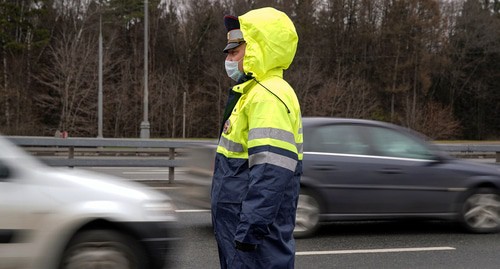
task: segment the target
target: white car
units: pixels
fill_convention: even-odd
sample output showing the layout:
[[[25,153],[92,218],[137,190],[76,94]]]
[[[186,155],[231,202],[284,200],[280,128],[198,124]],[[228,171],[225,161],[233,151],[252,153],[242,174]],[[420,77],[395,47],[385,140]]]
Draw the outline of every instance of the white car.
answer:
[[[0,269],[106,268],[128,269],[137,268],[164,268],[166,255],[175,240],[175,232],[177,219],[174,206],[170,198],[164,194],[146,188],[142,185],[106,175],[79,170],[48,167],[4,138],[0,137]]]

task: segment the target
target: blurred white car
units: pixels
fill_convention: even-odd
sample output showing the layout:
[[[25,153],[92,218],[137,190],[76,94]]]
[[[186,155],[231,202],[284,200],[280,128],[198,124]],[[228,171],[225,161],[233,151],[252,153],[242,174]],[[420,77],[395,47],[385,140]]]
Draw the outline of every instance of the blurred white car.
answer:
[[[0,136],[0,269],[8,269],[103,268],[131,269],[148,268],[164,268],[166,255],[174,240],[176,221],[175,209],[170,197],[126,180],[105,175],[72,169],[58,169],[49,167]]]

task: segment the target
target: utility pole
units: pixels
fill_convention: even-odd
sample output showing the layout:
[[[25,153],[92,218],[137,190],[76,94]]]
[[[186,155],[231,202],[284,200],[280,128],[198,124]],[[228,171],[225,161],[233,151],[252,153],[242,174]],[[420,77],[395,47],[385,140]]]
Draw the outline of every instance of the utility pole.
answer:
[[[143,114],[144,116],[143,121],[140,126],[141,129],[140,138],[146,139],[150,139],[150,124],[148,120],[148,0],[144,0],[144,110]]]
[[[98,133],[97,138],[103,138],[103,49],[102,26],[102,10],[100,10],[99,25],[99,58],[98,77],[99,75],[98,81],[99,85],[98,86]]]

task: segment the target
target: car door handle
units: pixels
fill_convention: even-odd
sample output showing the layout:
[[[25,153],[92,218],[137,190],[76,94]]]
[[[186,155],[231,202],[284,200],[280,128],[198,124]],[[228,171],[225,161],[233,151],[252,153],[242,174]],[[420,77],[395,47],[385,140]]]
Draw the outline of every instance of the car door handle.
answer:
[[[402,172],[402,170],[401,169],[393,168],[385,168],[378,170],[379,173],[388,174],[401,174]]]
[[[325,171],[337,170],[337,167],[334,165],[314,165],[313,164],[312,169],[316,170]]]

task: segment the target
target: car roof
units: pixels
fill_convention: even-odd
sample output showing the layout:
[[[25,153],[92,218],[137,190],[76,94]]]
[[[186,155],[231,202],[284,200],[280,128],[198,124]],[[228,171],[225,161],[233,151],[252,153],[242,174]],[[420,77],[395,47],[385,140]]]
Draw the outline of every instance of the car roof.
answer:
[[[393,128],[396,127],[400,127],[393,124],[386,122],[379,121],[373,120],[360,119],[352,118],[346,118],[326,117],[303,117],[303,125],[306,126],[321,125],[326,124],[339,123],[362,124],[391,127]]]
[[[410,128],[405,127],[387,122],[380,121],[374,120],[363,119],[351,118],[325,117],[303,117],[303,125],[305,128],[324,125],[329,124],[338,124],[342,123],[347,124],[356,124],[374,126],[389,128],[393,129],[410,134],[424,140],[430,140],[430,138],[425,135],[414,130]]]

